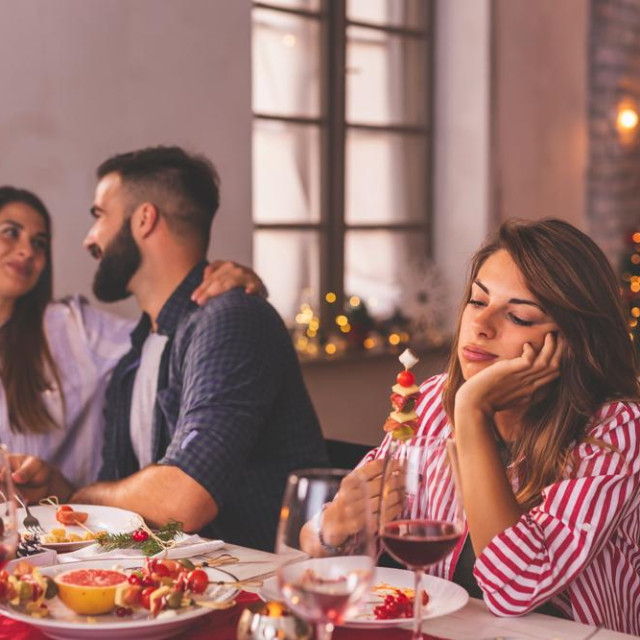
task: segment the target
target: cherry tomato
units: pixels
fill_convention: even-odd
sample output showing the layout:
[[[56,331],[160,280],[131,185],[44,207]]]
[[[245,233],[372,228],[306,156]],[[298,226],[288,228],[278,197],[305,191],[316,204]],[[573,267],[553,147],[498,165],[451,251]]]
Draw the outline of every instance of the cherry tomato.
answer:
[[[169,568],[162,563],[158,563],[153,571],[154,577],[158,578],[167,577],[171,574]]]
[[[397,375],[397,381],[400,386],[405,387],[409,387],[415,385],[415,378],[413,374],[408,370],[404,370]]]
[[[56,519],[61,523],[67,525],[72,525],[78,522],[83,523],[88,519],[88,513],[84,512],[79,512],[71,510],[65,510],[61,511],[59,510],[56,514]]]
[[[150,597],[152,593],[156,590],[156,587],[146,587],[141,591],[140,596],[140,602],[141,606],[148,610],[150,609]]]
[[[189,573],[188,578],[188,586],[191,591],[196,594],[203,593],[206,589],[208,585],[208,576],[206,572],[201,569],[195,569]]]

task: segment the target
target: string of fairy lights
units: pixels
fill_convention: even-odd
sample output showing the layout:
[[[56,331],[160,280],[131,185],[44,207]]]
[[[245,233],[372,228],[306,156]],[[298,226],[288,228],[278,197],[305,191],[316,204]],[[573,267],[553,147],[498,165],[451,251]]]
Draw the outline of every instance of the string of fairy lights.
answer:
[[[299,310],[295,317],[295,326],[293,330],[294,345],[299,354],[308,358],[343,356],[347,351],[361,350],[370,352],[392,350],[409,344],[410,332],[403,326],[408,324],[408,320],[397,317],[393,320],[379,321],[373,318],[361,298],[353,294],[347,299],[344,310],[337,305],[337,295],[333,292],[327,292],[324,297],[330,308],[336,304],[335,313],[325,327],[321,326],[320,317],[309,301],[301,302]]]
[[[626,300],[629,312],[629,320],[628,320],[630,335],[635,344],[636,351],[640,349],[640,326],[639,322],[640,316],[640,231],[636,231],[629,235],[628,249],[622,258],[621,273],[623,298]]]

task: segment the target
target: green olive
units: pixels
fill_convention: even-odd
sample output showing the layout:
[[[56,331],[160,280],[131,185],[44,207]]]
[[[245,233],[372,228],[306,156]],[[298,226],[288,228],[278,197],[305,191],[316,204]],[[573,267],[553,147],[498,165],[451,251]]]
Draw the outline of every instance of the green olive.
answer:
[[[182,565],[185,568],[190,571],[196,568],[195,567],[195,566],[193,562],[192,562],[187,558],[180,558],[182,559],[178,559],[178,563]]]
[[[58,594],[58,589],[57,585],[54,580],[45,575],[45,579],[47,584],[45,592],[45,599],[51,599]]]
[[[182,604],[183,594],[179,592],[174,592],[169,594],[167,598],[167,604],[170,609],[179,609]]]
[[[25,601],[32,600],[33,594],[33,585],[27,582],[20,581],[20,600]]]

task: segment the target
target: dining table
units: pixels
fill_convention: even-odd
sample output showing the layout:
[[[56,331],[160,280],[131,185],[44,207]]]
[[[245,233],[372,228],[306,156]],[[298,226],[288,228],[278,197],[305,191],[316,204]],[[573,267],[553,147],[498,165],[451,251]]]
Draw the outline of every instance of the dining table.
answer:
[[[513,618],[499,618],[489,612],[483,601],[471,597],[466,605],[453,613],[423,621],[423,632],[426,640],[456,639],[455,640],[624,640],[635,636],[615,632],[593,626],[536,613]],[[199,619],[187,630],[180,633],[179,638],[186,640],[235,640],[238,620],[243,610],[250,604],[259,600],[259,587],[247,587],[238,594],[235,607],[221,611],[216,611]],[[238,559],[233,565],[225,566],[237,579],[244,580],[256,577],[265,578],[276,573],[278,557],[274,554],[226,543],[218,552],[228,554]],[[334,633],[334,640],[408,640],[411,636],[409,620],[405,628],[359,629],[347,627],[337,627]],[[0,615],[0,640],[46,640],[46,636],[30,625]]]

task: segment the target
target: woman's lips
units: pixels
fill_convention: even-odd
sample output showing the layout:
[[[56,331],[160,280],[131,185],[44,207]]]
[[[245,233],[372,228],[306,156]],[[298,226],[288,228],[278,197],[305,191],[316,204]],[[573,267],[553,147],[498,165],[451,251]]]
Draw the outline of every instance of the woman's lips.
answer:
[[[466,346],[462,348],[462,354],[464,358],[468,361],[475,362],[485,362],[495,360],[498,356],[477,347]]]
[[[31,270],[28,266],[19,264],[14,262],[7,262],[7,266],[17,275],[25,279],[30,277]]]

